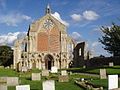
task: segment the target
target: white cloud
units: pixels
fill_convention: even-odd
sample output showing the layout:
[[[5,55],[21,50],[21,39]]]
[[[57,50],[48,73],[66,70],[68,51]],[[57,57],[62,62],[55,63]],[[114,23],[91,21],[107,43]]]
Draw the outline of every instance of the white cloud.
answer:
[[[81,41],[81,37],[83,37],[77,32],[72,32],[71,36],[76,42],[80,42]]]
[[[55,14],[50,14],[62,23],[67,26],[69,26],[69,23],[61,19],[60,14],[57,12],[53,13]]]
[[[99,15],[95,12],[91,10],[88,11],[84,11],[82,14],[73,14],[69,16],[73,19],[74,21],[78,22],[78,21],[83,21],[83,24],[87,20],[87,21],[97,20],[99,17]],[[84,21],[83,20],[84,20]]]
[[[96,12],[89,10],[91,11],[84,11],[83,13],[83,17],[87,20],[95,20],[99,18],[99,16]]]
[[[12,26],[16,26],[20,23],[24,21],[31,21],[32,19],[32,18],[26,15],[18,13],[9,13],[11,14],[4,15],[0,15],[0,23],[7,24],[5,25]]]
[[[93,48],[101,44],[99,43],[101,42],[95,41],[97,42],[93,42],[92,45]]]
[[[19,38],[20,35],[21,37],[22,39],[26,34],[26,32],[17,32],[11,33],[10,31],[8,34],[0,35],[0,45],[4,45],[5,44],[9,45],[13,45],[14,41]],[[22,35],[23,36],[21,36],[21,35]]]
[[[81,21],[82,20],[82,16],[79,14],[72,14],[71,17],[74,21]]]

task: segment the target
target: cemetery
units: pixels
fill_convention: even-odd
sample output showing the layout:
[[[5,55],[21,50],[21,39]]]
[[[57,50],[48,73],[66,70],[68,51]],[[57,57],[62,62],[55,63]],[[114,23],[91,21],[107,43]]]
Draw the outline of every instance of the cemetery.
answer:
[[[33,69],[26,72],[18,72],[12,69],[0,68],[0,90],[21,90],[20,88],[22,88],[22,90],[47,90],[50,88],[52,88],[48,90],[108,90],[106,89],[111,88],[112,88],[111,84],[112,82],[113,87],[116,88],[120,87],[120,82],[116,82],[118,81],[118,77],[120,73],[119,71],[120,67],[120,66],[114,66],[110,67],[104,66],[105,67],[89,68],[78,68],[60,69],[56,72],[52,73],[51,71],[44,71],[36,69]],[[113,85],[113,81],[115,81],[116,84],[117,85]],[[114,79],[114,75],[115,77],[117,79]]]
[[[0,90],[120,90],[120,24],[119,19],[120,13],[117,11],[120,10],[119,5],[120,2],[116,0],[93,0],[92,2],[89,0],[80,0],[76,1],[68,0],[22,0],[13,0],[14,2],[6,0],[0,0],[0,26],[1,30],[0,37]],[[55,12],[52,10],[51,5],[55,8]],[[64,19],[60,16],[64,16],[65,21]]]

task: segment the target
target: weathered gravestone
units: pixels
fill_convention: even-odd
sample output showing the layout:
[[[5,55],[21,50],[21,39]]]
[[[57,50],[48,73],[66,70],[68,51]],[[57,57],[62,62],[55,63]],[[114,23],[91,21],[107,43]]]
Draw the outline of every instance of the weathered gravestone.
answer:
[[[6,85],[7,83],[7,77],[0,77],[0,85]]]
[[[49,71],[47,70],[42,70],[42,76],[49,76]]]
[[[7,90],[7,86],[5,85],[0,85],[0,90]]]
[[[15,86],[19,84],[19,78],[17,77],[7,77],[7,85],[10,86]]]
[[[17,77],[0,77],[0,80],[6,84],[4,85],[10,86],[14,86],[19,84],[19,78]]]
[[[114,64],[113,62],[109,62],[109,66],[111,67],[115,65]]]
[[[32,80],[41,80],[41,74],[39,73],[32,73]]]
[[[0,68],[4,68],[4,66],[0,66]]]
[[[120,88],[115,88],[117,89],[110,89],[113,90],[120,90]]]
[[[43,90],[55,90],[55,81],[53,80],[46,80],[48,81],[43,81]]]
[[[22,67],[22,72],[27,72],[28,70],[29,69],[25,66]]]
[[[115,89],[119,88],[118,87],[118,75],[108,75],[108,90]]]
[[[61,73],[61,75],[68,75],[67,71],[66,70],[62,70]]]
[[[18,85],[17,87],[16,85],[16,90],[30,90],[30,85]]]
[[[54,66],[52,67],[51,68],[51,73],[58,73],[58,68]]]
[[[100,79],[106,79],[107,78],[106,73],[106,69],[100,69]]]
[[[62,82],[69,82],[69,76],[67,75],[59,75],[58,79],[60,79],[57,81]]]

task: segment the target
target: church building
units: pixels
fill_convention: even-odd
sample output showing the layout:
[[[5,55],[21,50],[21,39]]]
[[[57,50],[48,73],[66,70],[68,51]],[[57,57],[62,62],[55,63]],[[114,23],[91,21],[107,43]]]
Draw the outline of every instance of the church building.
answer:
[[[26,67],[29,69],[36,68],[40,69],[44,69],[51,70],[51,67],[55,66],[56,67],[59,69],[64,68],[68,68],[70,64],[70,63],[73,59],[72,51],[74,47],[74,42],[67,33],[67,28],[63,23],[58,20],[52,15],[50,6],[48,5],[45,10],[45,16],[44,16],[41,18],[32,23],[29,27],[26,37],[22,39],[18,40],[15,41],[14,46],[14,69],[19,69],[19,71],[21,71],[22,67]]]

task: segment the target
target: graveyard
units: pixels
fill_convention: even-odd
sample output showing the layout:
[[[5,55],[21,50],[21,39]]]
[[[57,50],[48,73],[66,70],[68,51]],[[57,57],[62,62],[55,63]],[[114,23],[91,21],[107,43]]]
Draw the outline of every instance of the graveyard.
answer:
[[[7,88],[6,90],[16,90],[16,86],[21,85],[30,85],[30,90],[47,90],[42,88],[44,87],[50,87],[48,86],[44,86],[43,83],[44,82],[49,80],[53,80],[54,82],[54,89],[50,89],[53,90],[86,90],[86,87],[85,89],[84,85],[76,83],[76,81],[84,81],[88,82],[86,83],[95,87],[103,87],[103,88],[99,90],[107,90],[108,86],[108,77],[107,75],[119,75],[120,73],[119,71],[120,67],[120,66],[114,66],[110,67],[104,66],[106,67],[89,68],[78,68],[62,69],[57,71],[59,72],[55,73],[48,73],[47,71],[43,72],[42,70],[35,69],[25,72],[18,72],[12,69],[5,68],[1,68],[0,71],[0,84],[2,85],[6,85],[2,80],[1,77],[10,77],[8,78],[7,78],[9,82],[7,82]],[[100,74],[100,69],[105,69],[101,73],[106,72],[106,75],[107,76],[101,75]],[[60,77],[60,70],[62,73],[63,77]],[[120,86],[120,82],[118,86],[119,88]],[[19,80],[15,80],[15,78],[17,79]],[[64,76],[68,75],[67,76],[67,77]],[[90,90],[92,89],[87,89]],[[17,90],[19,90],[18,88]],[[96,88],[95,90],[97,90]]]
[[[0,0],[0,90],[120,90],[120,17],[120,0],[73,0],[10,0]]]

